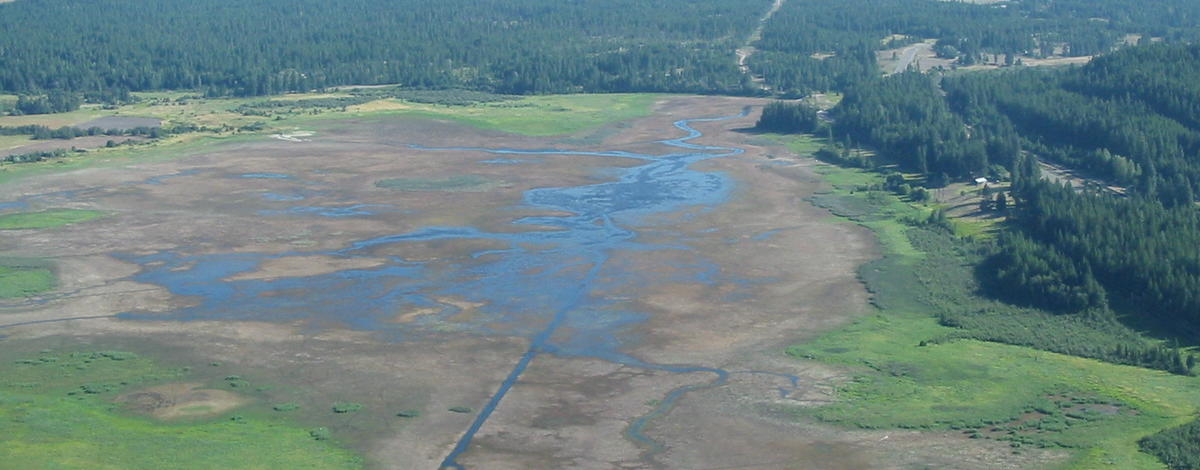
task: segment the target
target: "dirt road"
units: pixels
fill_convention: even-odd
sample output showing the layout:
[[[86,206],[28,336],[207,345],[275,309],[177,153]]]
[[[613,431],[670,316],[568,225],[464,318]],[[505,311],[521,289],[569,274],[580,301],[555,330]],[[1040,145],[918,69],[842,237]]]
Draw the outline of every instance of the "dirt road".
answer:
[[[747,64],[748,59],[757,51],[752,44],[760,39],[767,23],[770,19],[784,4],[786,0],[774,0],[773,4],[760,20],[751,34],[747,39],[744,45],[736,50],[739,67],[744,74],[751,74],[751,70]],[[752,76],[752,80],[764,90],[769,89],[761,76]]]

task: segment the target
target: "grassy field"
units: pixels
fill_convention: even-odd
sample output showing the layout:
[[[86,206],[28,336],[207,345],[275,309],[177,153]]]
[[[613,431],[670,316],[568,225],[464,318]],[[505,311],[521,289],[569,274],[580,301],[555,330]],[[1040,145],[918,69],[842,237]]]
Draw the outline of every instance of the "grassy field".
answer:
[[[461,105],[418,103],[392,99],[381,99],[345,109],[329,108],[277,114],[272,117],[243,115],[236,111],[241,106],[267,100],[295,100],[344,96],[340,94],[285,95],[273,97],[204,99],[185,92],[137,93],[143,101],[108,111],[92,104],[72,113],[0,117],[0,127],[36,124],[54,127],[79,124],[98,117],[115,115],[160,118],[165,126],[186,125],[204,126],[222,131],[175,135],[143,145],[99,149],[36,163],[0,164],[0,184],[30,175],[67,171],[91,166],[112,165],[186,155],[215,143],[291,131],[299,127],[318,127],[346,119],[379,118],[399,116],[449,120],[485,129],[534,136],[562,135],[649,115],[655,102],[664,96],[651,94],[611,94],[532,96],[503,101]],[[16,146],[28,140],[26,136],[0,137],[0,145]],[[238,131],[242,126],[261,126],[261,130],[250,132]]]
[[[479,128],[533,136],[550,136],[568,134],[612,123],[649,115],[655,102],[664,96],[654,94],[590,94],[586,95],[560,95],[524,97],[516,100],[461,106],[451,106],[387,99],[350,107],[345,114],[358,117],[377,116],[403,116],[450,120]],[[343,113],[330,113],[283,120],[280,124],[299,123],[336,116]]]
[[[79,124],[100,117],[114,114],[113,111],[103,109],[98,105],[86,105],[75,111],[64,113],[30,115],[10,116],[0,116],[0,126],[42,125],[54,128]]]
[[[56,283],[56,278],[50,263],[40,260],[9,258],[0,258],[0,298],[22,298],[54,289]]]
[[[15,213],[0,215],[0,230],[40,229],[57,227],[92,220],[104,216],[105,213],[98,211],[70,209],[52,209],[47,211]]]
[[[243,116],[232,111],[236,107],[255,100],[248,98],[241,99],[229,98],[214,99],[190,98],[195,93],[177,92],[135,93],[141,101],[111,109],[104,109],[102,105],[88,104],[75,111],[64,113],[12,116],[0,116],[0,126],[42,125],[53,128],[76,125],[104,116],[152,117],[164,120],[164,126],[179,124],[205,125],[218,127],[222,125],[239,126],[262,120],[261,117]]]
[[[125,165],[136,162],[143,162],[175,158],[200,152],[217,143],[262,138],[254,134],[207,134],[193,133],[174,136],[137,146],[122,146],[111,149],[102,149],[85,153],[68,153],[68,156],[34,163],[0,164],[0,184],[35,175],[64,172],[84,168]]]
[[[4,150],[12,148],[18,147],[32,143],[30,136],[24,135],[14,135],[12,136],[0,136],[0,150]]]
[[[1031,348],[962,338],[963,330],[941,325],[934,313],[947,306],[938,303],[974,294],[958,284],[926,271],[932,266],[959,278],[971,276],[952,244],[932,245],[927,236],[916,237],[924,229],[914,222],[927,218],[932,208],[907,202],[886,192],[861,190],[882,180],[878,173],[822,165],[818,170],[835,188],[832,192],[815,196],[812,201],[875,231],[884,249],[884,259],[865,265],[860,274],[873,296],[874,312],[849,326],[787,350],[790,356],[842,366],[854,372],[854,379],[838,389],[839,402],[829,406],[789,411],[852,427],[879,428],[960,429],[967,436],[1008,441],[1016,453],[1024,446],[1068,448],[1074,456],[1065,468],[1163,469],[1157,459],[1138,451],[1137,439],[1192,420],[1200,406],[1200,379],[1053,353]],[[788,142],[790,149],[809,150],[814,144],[812,138],[798,138]],[[927,260],[940,256],[936,265]],[[959,272],[950,268],[956,261]]]
[[[223,468],[254,469],[292,468],[303,469],[341,469],[362,468],[361,460],[350,452],[318,438],[309,430],[290,423],[284,415],[237,411],[206,419],[162,421],[127,411],[113,400],[122,393],[148,385],[189,378],[190,370],[168,368],[128,352],[62,352],[44,351],[6,359],[0,366],[0,454],[1,467],[27,469],[200,469]]]
[[[272,97],[240,98],[200,98],[184,92],[136,93],[142,101],[107,111],[96,105],[87,105],[74,112],[53,114],[0,117],[0,126],[43,125],[54,128],[78,124],[103,116],[153,117],[163,120],[164,126],[187,125],[235,128],[261,122],[268,127],[288,126],[315,120],[382,115],[399,115],[451,120],[480,128],[534,136],[562,135],[610,123],[649,115],[654,102],[661,99],[663,95],[647,94],[596,94],[529,96],[511,100],[463,105],[449,105],[411,102],[398,99],[382,99],[348,107],[343,112],[340,108],[311,109],[303,113],[280,113],[277,117],[244,115],[236,111],[240,106],[263,101],[293,101],[350,96],[338,93],[284,95]]]

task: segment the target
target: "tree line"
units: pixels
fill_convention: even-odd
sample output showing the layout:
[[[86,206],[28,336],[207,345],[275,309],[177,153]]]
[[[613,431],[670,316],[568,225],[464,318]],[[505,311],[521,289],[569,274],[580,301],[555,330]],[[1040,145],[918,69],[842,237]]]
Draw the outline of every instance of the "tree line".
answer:
[[[133,91],[172,89],[201,90],[211,96],[248,96],[317,89],[336,85],[393,83],[416,89],[460,88],[510,94],[585,92],[668,92],[748,94],[761,92],[737,67],[734,53],[772,2],[765,0],[689,0],[682,2],[615,0],[603,2],[544,0],[447,0],[439,3],[416,0],[338,0],[332,15],[329,2],[317,0],[270,0],[236,3],[208,0],[147,3],[128,0],[65,0],[50,2],[9,2],[0,7],[0,91],[51,98],[46,92],[82,93],[90,101],[119,104]],[[938,40],[938,52],[963,64],[975,63],[983,54],[1083,56],[1109,51],[1131,35],[1174,42],[1199,39],[1200,4],[1185,0],[1166,0],[1149,3],[1131,0],[1015,0],[992,6],[933,0],[813,0],[787,3],[767,24],[749,66],[777,91],[794,94],[843,89],[878,75],[875,51],[927,38]],[[34,98],[25,113],[67,108]]]
[[[1141,450],[1157,457],[1171,470],[1192,470],[1200,468],[1200,421],[1193,421],[1182,426],[1165,430],[1154,435],[1141,439],[1138,444]]]
[[[770,5],[769,0],[689,0],[682,2],[627,0],[565,2],[558,0],[450,0],[434,2],[415,0],[339,0],[332,6],[324,0],[265,0],[251,3],[214,0],[146,3],[128,0],[66,0],[50,2],[21,1],[0,5],[0,91],[40,95],[49,90],[100,93],[96,98],[115,102],[130,91],[170,89],[204,90],[210,95],[258,95],[309,90],[336,85],[396,83],[412,88],[461,88],[506,93],[625,92],[683,92],[745,94],[754,89],[738,68],[733,53]]]
[[[32,140],[69,139],[86,136],[146,136],[152,138],[159,138],[163,132],[159,127],[140,126],[129,129],[105,129],[97,127],[84,128],[71,126],[65,126],[54,129],[47,126],[37,125],[27,125],[23,126],[0,126],[0,135],[29,135]]]
[[[47,114],[73,111],[79,108],[83,101],[79,94],[61,90],[52,90],[45,94],[23,94],[19,96],[15,108],[15,114]]]

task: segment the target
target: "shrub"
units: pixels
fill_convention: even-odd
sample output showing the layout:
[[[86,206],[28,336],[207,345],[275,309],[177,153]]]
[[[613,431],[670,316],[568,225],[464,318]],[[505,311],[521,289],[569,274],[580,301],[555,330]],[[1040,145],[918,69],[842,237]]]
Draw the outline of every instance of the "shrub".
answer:
[[[324,427],[319,427],[313,429],[309,431],[310,436],[315,440],[322,441],[330,439],[331,433],[329,429]]]
[[[337,402],[333,404],[332,408],[332,412],[341,414],[355,412],[359,411],[363,409],[363,405],[358,403],[348,402]]]
[[[276,404],[272,407],[274,411],[283,412],[287,412],[296,410],[300,408],[298,404],[291,402],[283,403]]]

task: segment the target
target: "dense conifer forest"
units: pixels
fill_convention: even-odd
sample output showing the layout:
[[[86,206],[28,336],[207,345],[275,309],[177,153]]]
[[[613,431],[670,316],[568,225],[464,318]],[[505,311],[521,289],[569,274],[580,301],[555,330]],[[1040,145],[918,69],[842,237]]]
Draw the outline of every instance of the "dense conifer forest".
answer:
[[[980,272],[991,293],[1012,302],[1065,313],[1115,310],[1144,322],[1194,334],[1200,327],[1200,219],[1195,204],[1200,176],[1200,98],[1194,78],[1200,70],[1200,46],[1161,44],[1123,49],[1078,68],[1062,70],[1022,70],[937,77],[913,72],[865,81],[852,87],[833,112],[832,133],[839,141],[872,147],[906,170],[922,174],[926,186],[935,187],[981,175],[1013,179],[1009,222]],[[1074,188],[1041,179],[1038,159],[1082,170],[1095,177],[1096,187]],[[769,128],[797,121],[789,113],[764,113],[762,127]],[[774,105],[799,113],[812,114],[797,105]]]
[[[759,0],[692,0],[669,2],[638,0],[576,1],[542,0],[452,0],[436,2],[408,0],[281,1],[231,2],[212,0],[149,3],[120,0],[30,1],[0,4],[0,91],[17,92],[119,90],[200,89],[212,94],[256,95],[314,89],[332,85],[392,83],[421,88],[466,88],[507,93],[658,91],[713,93],[746,93],[749,88],[733,57],[733,51],[746,37],[770,3]]]
[[[983,53],[1014,56],[1019,54],[1041,57],[1057,54],[1068,56],[1086,56],[1109,52],[1129,35],[1175,42],[1200,39],[1200,3],[1181,1],[1142,2],[1131,0],[1024,0],[981,5],[933,0],[813,0],[787,3],[772,19],[757,46],[760,52],[752,58],[752,67],[778,90],[798,94],[816,91],[840,90],[878,75],[875,51],[885,47],[894,47],[924,39],[936,39],[939,56],[956,59],[956,64],[969,65],[979,62]]]
[[[0,91],[38,95],[53,90],[91,93],[94,99],[111,100],[132,90],[199,89],[213,95],[255,95],[308,90],[334,85],[391,83],[418,88],[463,88],[505,93],[611,92],[654,91],[741,94],[760,92],[738,68],[733,55],[771,4],[761,0],[719,0],[653,1],[451,0],[447,2],[348,0],[333,5],[314,0],[229,3],[215,0],[148,3],[120,0],[29,1],[0,4]],[[815,0],[788,3],[768,22],[749,65],[777,91],[794,93],[845,88],[876,75],[875,50],[927,38],[938,40],[938,52],[968,66],[984,53],[1080,56],[1108,52],[1130,34],[1175,42],[1200,38],[1193,25],[1200,20],[1200,4],[1170,0],[1147,3],[1130,0],[1024,0],[985,5],[929,0]],[[59,109],[37,105],[27,112]]]
[[[843,102],[834,111],[837,118],[834,128],[839,138],[872,146],[895,158],[904,168],[934,177],[942,173],[955,178],[977,175],[995,177],[1007,172],[1022,150],[1036,154],[1040,159],[1087,171],[1113,185],[1160,200],[1169,207],[1192,202],[1200,176],[1200,129],[1196,106],[1200,106],[1200,95],[1193,80],[1200,65],[1200,47],[1156,45],[1130,48],[1099,58],[1086,66],[1063,72],[1028,69],[938,77],[911,72],[863,82],[849,89]]]

